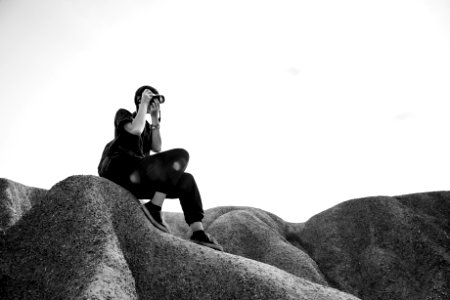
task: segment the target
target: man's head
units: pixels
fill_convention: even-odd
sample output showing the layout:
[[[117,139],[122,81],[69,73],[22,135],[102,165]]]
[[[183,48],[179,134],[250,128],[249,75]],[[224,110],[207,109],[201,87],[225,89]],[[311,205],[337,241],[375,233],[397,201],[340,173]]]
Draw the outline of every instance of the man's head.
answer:
[[[136,107],[136,111],[138,111],[139,106],[142,95],[143,92],[148,89],[149,90],[154,94],[159,94],[157,90],[154,88],[150,86],[146,85],[143,86],[137,89],[135,95],[134,100]]]

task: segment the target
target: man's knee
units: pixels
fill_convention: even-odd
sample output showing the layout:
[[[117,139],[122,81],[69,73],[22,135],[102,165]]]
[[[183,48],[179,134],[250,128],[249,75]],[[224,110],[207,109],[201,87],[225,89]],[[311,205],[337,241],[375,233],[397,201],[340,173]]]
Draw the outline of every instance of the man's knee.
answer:
[[[186,168],[189,161],[189,153],[185,150],[180,148],[178,149],[174,149],[176,159],[174,161],[172,165],[173,169],[176,171],[184,171]]]
[[[139,184],[141,181],[140,175],[138,171],[137,170],[135,171],[130,175],[130,179],[131,183],[135,184]]]
[[[181,171],[183,168],[183,162],[177,160],[177,161],[174,162],[172,166],[175,171]]]
[[[182,148],[178,148],[173,150],[177,151],[176,152],[176,155],[177,157],[186,161],[186,163],[188,162],[190,157],[188,151]]]

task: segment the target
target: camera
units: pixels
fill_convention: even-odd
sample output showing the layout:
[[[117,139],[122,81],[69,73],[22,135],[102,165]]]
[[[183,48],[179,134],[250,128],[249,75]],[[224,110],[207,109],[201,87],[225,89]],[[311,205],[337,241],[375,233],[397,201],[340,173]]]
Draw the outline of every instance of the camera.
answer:
[[[151,98],[150,102],[150,106],[155,100],[159,100],[157,101],[161,104],[165,102],[165,97],[162,95],[153,95]]]

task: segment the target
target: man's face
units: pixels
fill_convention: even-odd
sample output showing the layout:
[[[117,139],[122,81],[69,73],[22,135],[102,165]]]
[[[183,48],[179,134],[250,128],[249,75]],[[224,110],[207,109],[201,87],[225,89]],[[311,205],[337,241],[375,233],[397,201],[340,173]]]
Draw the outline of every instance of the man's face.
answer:
[[[150,90],[149,89],[145,89],[142,94],[141,99],[145,96],[143,95],[149,96],[147,97],[152,98],[153,95],[157,95],[155,94]],[[158,104],[160,104],[158,100],[156,99],[152,99],[154,100],[151,100],[149,104],[147,109],[147,113],[150,113],[152,104],[154,102],[158,102]]]

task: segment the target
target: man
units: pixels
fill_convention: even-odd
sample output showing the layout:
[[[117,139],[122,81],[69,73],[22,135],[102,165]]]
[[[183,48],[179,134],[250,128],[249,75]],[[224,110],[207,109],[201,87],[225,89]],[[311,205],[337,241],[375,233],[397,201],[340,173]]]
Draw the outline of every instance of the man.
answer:
[[[154,226],[165,232],[169,231],[161,216],[161,211],[163,203],[166,198],[179,198],[186,222],[190,226],[192,233],[191,240],[199,244],[223,251],[217,241],[204,231],[202,220],[204,216],[201,197],[194,177],[190,174],[185,172],[189,159],[189,153],[183,149],[174,149],[161,152],[160,115],[160,104],[164,102],[164,97],[154,88],[150,86],[142,86],[136,91],[134,100],[137,112],[132,113],[125,109],[119,109],[116,114],[114,123],[115,127],[115,138],[106,145],[98,170],[100,176],[107,178],[129,190],[139,199],[151,199],[145,206],[149,213],[149,219]],[[148,116],[151,120],[151,125],[147,120]],[[150,151],[157,152],[150,156]]]

